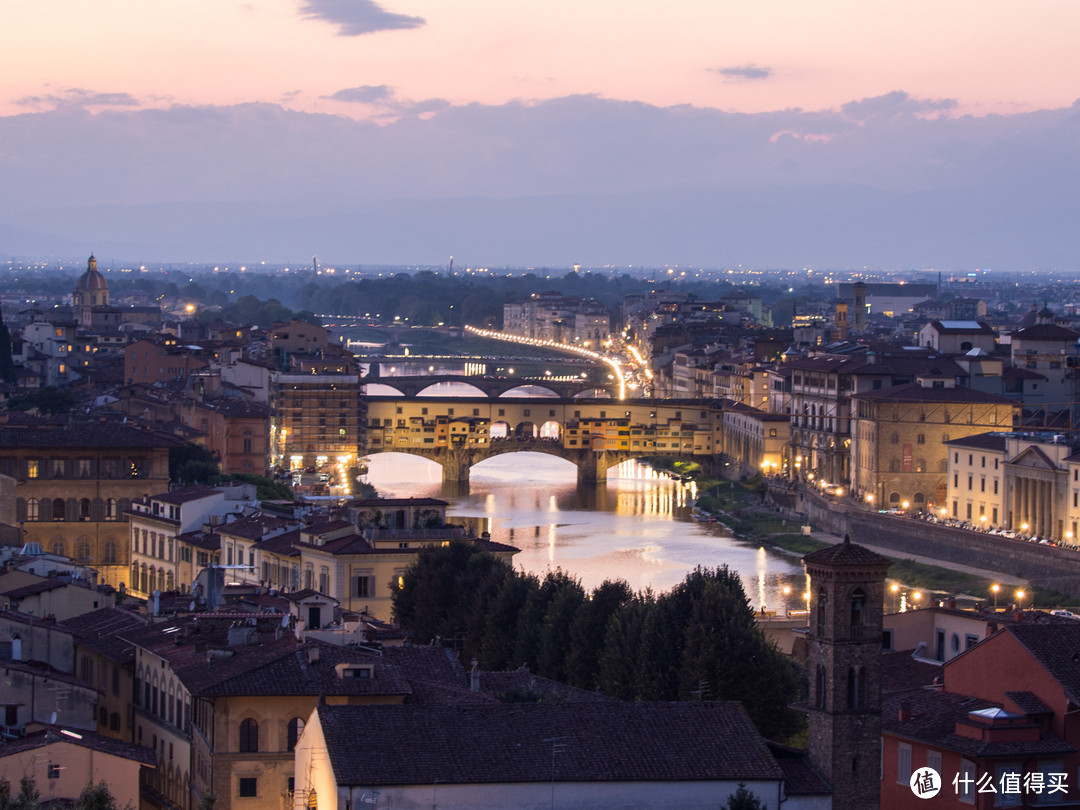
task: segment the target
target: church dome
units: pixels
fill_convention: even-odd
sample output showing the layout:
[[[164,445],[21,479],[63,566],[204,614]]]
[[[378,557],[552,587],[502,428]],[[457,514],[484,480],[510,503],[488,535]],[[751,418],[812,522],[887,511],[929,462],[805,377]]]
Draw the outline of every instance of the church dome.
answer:
[[[107,289],[107,283],[104,277],[97,269],[97,264],[95,256],[91,255],[89,259],[86,272],[79,277],[76,284],[76,291],[102,290]]]

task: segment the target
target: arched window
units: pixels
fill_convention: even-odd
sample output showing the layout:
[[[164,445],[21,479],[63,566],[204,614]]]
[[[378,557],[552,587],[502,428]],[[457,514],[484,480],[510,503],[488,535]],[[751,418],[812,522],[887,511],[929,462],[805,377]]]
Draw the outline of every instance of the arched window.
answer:
[[[81,520],[89,520],[91,513],[91,501],[87,498],[82,498],[79,503],[79,516]]]
[[[898,492],[893,492],[889,494],[889,503],[896,504],[900,502],[900,496]]]
[[[899,442],[899,434],[897,433],[892,433],[890,439],[890,443],[893,444],[898,444]]]
[[[864,613],[866,598],[865,592],[861,589],[856,589],[851,595],[849,616],[851,628],[863,627],[865,618]]]
[[[117,564],[117,543],[113,540],[107,540],[104,545],[103,550],[103,564]]]
[[[848,709],[858,709],[864,707],[866,700],[865,692],[866,686],[866,680],[865,671],[861,668],[849,668],[847,679],[847,696],[846,703]]]
[[[66,556],[66,546],[63,540],[57,540],[52,543],[51,552],[56,555],[62,556]]]
[[[298,740],[303,731],[305,723],[303,719],[299,717],[294,717],[289,721],[287,731],[287,751],[294,751]]]
[[[91,550],[90,543],[86,541],[79,541],[76,545],[76,559],[80,562],[89,562],[91,559]]]
[[[106,499],[105,518],[107,520],[117,520],[117,513],[116,500],[112,498]]]
[[[824,635],[825,627],[825,616],[827,604],[827,593],[824,587],[818,589],[816,622],[818,635]]]
[[[37,521],[39,518],[39,502],[37,498],[28,498],[26,502],[26,521]]]
[[[246,718],[241,722],[239,730],[239,745],[238,750],[242,753],[256,753],[259,751],[258,734],[258,722],[251,718]]]
[[[55,498],[52,503],[52,521],[64,521],[65,517],[65,506],[63,498]]]
[[[889,461],[889,472],[900,472],[900,461],[894,458]]]
[[[920,492],[916,492],[913,497],[913,501],[918,504],[925,503],[925,497],[924,493]]]

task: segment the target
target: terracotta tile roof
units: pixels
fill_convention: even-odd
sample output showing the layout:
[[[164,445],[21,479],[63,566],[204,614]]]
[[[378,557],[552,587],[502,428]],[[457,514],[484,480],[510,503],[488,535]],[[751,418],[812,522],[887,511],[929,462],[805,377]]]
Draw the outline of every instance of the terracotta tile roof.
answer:
[[[367,499],[360,499],[349,501],[346,506],[366,508],[371,507],[414,506],[448,506],[448,502],[432,498],[371,498]]]
[[[964,387],[941,388],[925,387],[915,383],[909,383],[876,391],[872,391],[853,395],[852,399],[886,402],[964,403],[1017,405],[1018,403],[1014,400]]]
[[[0,747],[0,758],[38,749],[52,744],[63,743],[91,749],[98,752],[135,761],[145,765],[156,766],[156,752],[150,748],[99,735],[93,732],[77,729],[72,732],[77,736],[64,735],[60,726],[47,726],[46,728],[18,739],[7,741]]]
[[[207,533],[200,531],[195,531],[178,535],[177,540],[201,549],[211,551],[215,551],[220,550],[220,543],[221,539],[219,534],[215,532]]]
[[[968,757],[1015,757],[1074,753],[1075,747],[1049,732],[1038,733],[1036,740],[1009,740],[977,739],[956,733],[957,723],[967,721],[969,713],[986,709],[1001,708],[999,704],[971,697],[945,692],[935,688],[926,688],[882,697],[882,733],[905,739],[920,741],[932,746],[956,752]],[[906,719],[901,719],[901,703],[910,713]]]
[[[554,779],[560,782],[602,782],[716,780],[781,780],[782,772],[740,704],[729,702],[641,703],[608,701],[589,703],[550,703],[441,706],[319,706],[317,710],[338,785],[430,784],[436,781],[461,784],[548,782],[552,780],[552,740],[557,740],[560,747]],[[365,729],[362,739],[356,729]]]
[[[1080,704],[1080,621],[1067,623],[1039,624],[1016,623],[1007,626],[1002,630],[1013,635],[1062,687],[1070,701]]]
[[[122,633],[124,638],[166,660],[190,693],[199,694],[228,679],[288,654],[296,649],[295,639],[290,633],[281,639],[226,648],[225,643],[230,617],[219,617],[215,622],[210,614],[194,614],[189,616]],[[280,615],[271,614],[266,618],[276,624],[280,623]]]
[[[789,796],[798,795],[831,795],[832,789],[825,780],[815,769],[810,762],[807,750],[792,748],[768,741],[767,746],[783,772],[784,778],[784,793]]]
[[[43,579],[43,580],[25,585],[8,591],[0,592],[0,596],[12,599],[18,599],[58,589],[67,587],[68,583],[62,582],[56,579]]]
[[[845,541],[807,554],[802,559],[804,563],[812,565],[841,566],[882,566],[887,567],[891,564],[891,560],[868,549],[850,542],[849,538],[845,536]]]
[[[882,694],[905,691],[929,686],[942,675],[941,667],[915,659],[912,650],[883,652],[882,657]]]
[[[152,495],[149,500],[176,505],[181,505],[186,503],[221,494],[220,490],[207,486],[198,485],[174,489],[164,493]]]
[[[178,439],[151,431],[141,430],[119,424],[91,422],[60,427],[14,427],[8,426],[0,427],[0,447],[25,447],[48,446],[73,447],[156,448],[175,446],[183,442]]]
[[[1052,324],[1037,324],[1033,326],[1028,326],[1011,333],[1011,337],[1023,340],[1050,341],[1074,341],[1080,338],[1080,333],[1068,328]]]
[[[206,689],[201,693],[207,696],[261,695],[266,696],[305,695],[309,696],[328,695],[407,696],[411,690],[407,679],[401,668],[390,663],[377,652],[365,649],[310,643],[302,647],[293,649],[289,654],[247,669]],[[340,663],[369,665],[372,669],[371,678],[339,677],[335,666]],[[309,660],[309,651],[318,650],[317,660]]]
[[[150,623],[147,617],[129,610],[113,607],[106,607],[64,620],[58,624],[75,633],[77,643],[119,663],[127,663],[135,660],[134,645],[119,634],[125,631],[146,626]]]
[[[295,529],[258,542],[254,544],[254,548],[260,551],[276,554],[280,556],[300,556],[300,529]]]
[[[261,513],[257,513],[228,523],[221,524],[216,527],[219,534],[244,538],[250,540],[260,540],[267,534],[274,531],[290,528],[298,525],[297,521],[272,516]]]
[[[1049,707],[1036,695],[1032,692],[1024,690],[1025,691],[1006,691],[1004,694],[1016,707],[1021,712],[1027,715],[1053,714],[1053,710]]]

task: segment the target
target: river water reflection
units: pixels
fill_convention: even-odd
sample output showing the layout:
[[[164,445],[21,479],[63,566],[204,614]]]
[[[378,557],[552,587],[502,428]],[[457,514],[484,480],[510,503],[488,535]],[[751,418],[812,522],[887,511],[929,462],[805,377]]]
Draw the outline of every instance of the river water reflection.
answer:
[[[801,608],[806,583],[799,557],[739,541],[721,527],[694,521],[690,516],[691,498],[689,486],[669,479],[634,461],[610,470],[606,486],[578,488],[574,465],[564,460],[537,453],[510,453],[481,462],[472,469],[470,495],[454,497],[442,494],[441,469],[431,461],[401,454],[377,454],[371,457],[367,479],[385,497],[440,497],[450,502],[449,515],[490,517],[492,540],[514,545],[522,551],[513,558],[515,566],[538,575],[559,567],[580,579],[587,590],[610,578],[625,579],[635,591],[650,588],[658,592],[669,590],[697,565],[714,566],[725,563],[739,573],[752,606],[780,610]]]

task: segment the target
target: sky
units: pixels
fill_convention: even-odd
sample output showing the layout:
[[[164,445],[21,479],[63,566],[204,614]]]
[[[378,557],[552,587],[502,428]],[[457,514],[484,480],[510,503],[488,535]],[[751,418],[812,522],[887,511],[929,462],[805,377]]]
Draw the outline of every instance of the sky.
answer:
[[[0,6],[0,187],[0,252],[79,250],[86,241],[166,259],[328,250],[342,261],[427,262],[458,247],[480,263],[760,263],[902,265],[987,262],[1058,267],[1077,251],[1076,236],[1060,226],[1060,207],[1075,205],[1080,79],[1080,4],[1072,0],[874,0],[671,0],[663,4],[641,0],[454,0],[292,0],[159,2],[138,0],[5,0]],[[867,219],[853,239],[851,217]]]

